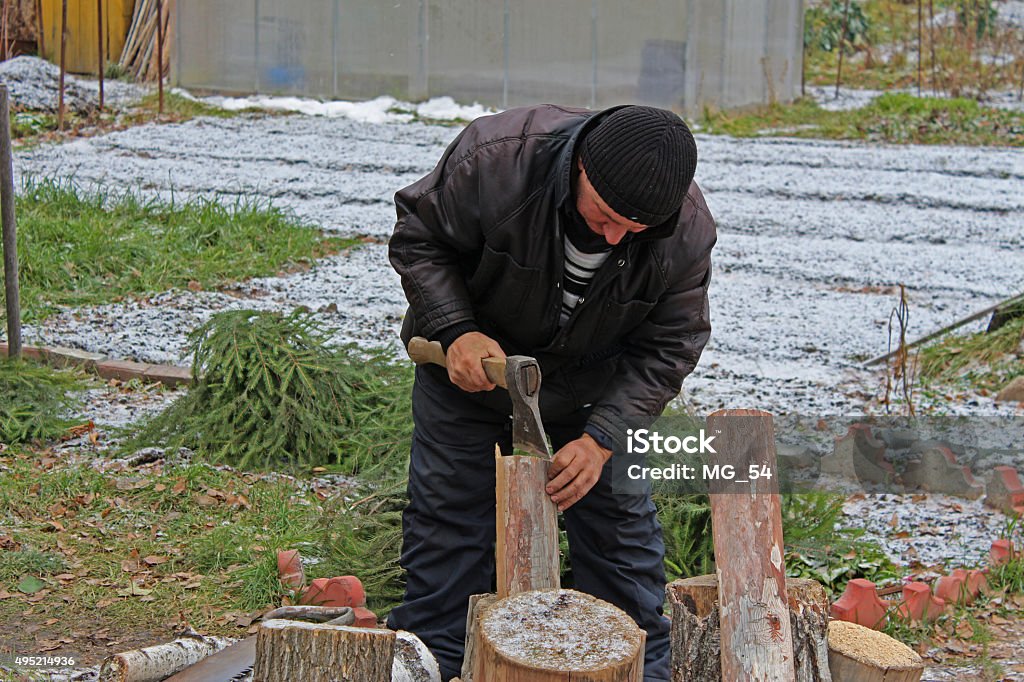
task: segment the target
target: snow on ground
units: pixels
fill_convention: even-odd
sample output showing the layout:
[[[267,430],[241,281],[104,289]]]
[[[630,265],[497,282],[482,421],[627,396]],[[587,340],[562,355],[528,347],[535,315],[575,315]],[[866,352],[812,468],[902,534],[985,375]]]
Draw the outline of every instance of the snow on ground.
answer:
[[[41,58],[30,56],[20,56],[0,63],[0,81],[9,87],[13,104],[23,109],[56,113],[59,99],[59,67]],[[66,73],[65,80],[65,107],[74,112],[85,113],[97,109],[99,89],[97,80],[77,77]],[[148,92],[148,88],[116,80],[106,80],[104,87],[104,104],[110,108],[137,102]]]
[[[858,368],[861,360],[887,351],[889,315],[897,301],[897,285],[907,285],[912,339],[1024,289],[1024,244],[1019,217],[1024,204],[1024,156],[1015,150],[947,147],[916,147],[785,139],[740,139],[699,135],[700,160],[697,176],[720,228],[711,293],[714,334],[696,374],[687,381],[686,400],[698,411],[754,405],[773,411],[841,414],[859,410],[866,395],[877,395],[877,375]],[[130,188],[167,199],[201,194],[230,202],[246,194],[269,199],[307,221],[334,232],[385,239],[394,225],[393,192],[428,172],[460,128],[413,123],[372,123],[345,117],[244,115],[227,119],[198,119],[183,124],[147,125],[92,138],[19,152],[16,165],[21,174],[71,176],[79,185]],[[405,300],[382,244],[371,244],[318,263],[311,271],[282,278],[264,278],[225,293],[170,292],[142,300],[67,312],[25,332],[29,339],[74,346],[127,358],[164,362],[180,358],[188,331],[215,311],[230,307],[287,308],[300,304],[321,312],[341,340],[394,346]],[[990,401],[979,399],[980,409],[994,409]]]
[[[401,101],[389,96],[382,96],[366,101],[324,101],[308,98],[261,96],[238,98],[212,96],[202,99],[206,103],[231,111],[254,109],[304,114],[313,116],[342,117],[368,123],[407,123],[417,118],[438,121],[468,121],[493,112],[479,104],[459,105],[450,97],[438,97],[416,104]]]

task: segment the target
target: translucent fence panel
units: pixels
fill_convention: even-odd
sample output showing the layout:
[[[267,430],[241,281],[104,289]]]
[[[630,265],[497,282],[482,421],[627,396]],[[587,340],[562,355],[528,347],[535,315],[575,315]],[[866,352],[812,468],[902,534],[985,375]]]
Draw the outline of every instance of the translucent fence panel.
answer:
[[[726,107],[793,98],[798,88],[802,46],[802,5],[800,0],[646,0],[640,4],[603,0],[398,0],[383,3],[360,0],[223,0],[218,3],[178,0],[174,77],[180,85],[199,89],[361,99],[387,94],[413,100],[443,95],[500,107],[546,101],[594,107],[637,101],[693,112],[708,103]]]

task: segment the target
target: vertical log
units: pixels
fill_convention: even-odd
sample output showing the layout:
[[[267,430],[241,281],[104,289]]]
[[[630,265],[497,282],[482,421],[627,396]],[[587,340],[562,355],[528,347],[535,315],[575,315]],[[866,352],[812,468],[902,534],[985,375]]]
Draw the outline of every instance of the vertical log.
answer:
[[[4,272],[5,307],[7,322],[8,356],[15,359],[21,356],[21,329],[15,205],[15,195],[13,181],[12,147],[9,111],[9,93],[6,85],[0,83],[0,222],[2,222],[2,237]]]
[[[45,49],[44,24],[42,14],[42,0],[35,0],[36,25],[37,31],[37,52],[40,57],[45,57]]]
[[[731,465],[735,470],[735,479],[718,478],[709,481],[712,521],[720,600],[722,676],[727,680],[786,682],[795,680],[792,635],[787,603],[780,502],[776,489],[777,467],[771,414],[756,410],[722,410],[708,416],[707,431],[714,435],[716,453],[710,456],[712,465]]]
[[[556,588],[560,586],[557,508],[545,492],[550,461],[532,456],[515,456],[503,457],[496,450],[496,533],[497,592],[500,599],[526,590]]]
[[[396,636],[394,631],[324,624],[314,624],[288,620],[269,620],[262,624],[257,635],[255,661],[253,671],[253,682],[293,682],[299,680],[306,682],[391,682]]]
[[[479,594],[470,596],[468,609],[463,664],[461,670],[461,682],[473,682],[472,674],[476,652],[477,632],[482,614],[486,609],[497,601],[498,597],[494,594]]]

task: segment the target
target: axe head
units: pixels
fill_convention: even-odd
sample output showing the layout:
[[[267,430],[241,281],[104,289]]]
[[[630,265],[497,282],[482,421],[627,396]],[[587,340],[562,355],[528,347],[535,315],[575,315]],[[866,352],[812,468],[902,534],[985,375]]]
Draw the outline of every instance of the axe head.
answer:
[[[545,459],[552,459],[552,453],[546,438],[539,411],[539,392],[541,381],[540,366],[534,358],[526,356],[508,356],[505,362],[505,372],[507,387],[513,406],[513,447]]]

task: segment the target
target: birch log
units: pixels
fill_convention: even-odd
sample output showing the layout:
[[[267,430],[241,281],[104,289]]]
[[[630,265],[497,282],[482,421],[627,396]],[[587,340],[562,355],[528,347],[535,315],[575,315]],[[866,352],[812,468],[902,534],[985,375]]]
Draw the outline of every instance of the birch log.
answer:
[[[560,584],[557,508],[545,492],[550,461],[533,456],[516,456],[502,457],[496,448],[496,533],[497,592],[500,599],[526,590],[558,588]]]
[[[540,590],[524,592],[497,601],[482,612],[477,628],[472,680],[478,682],[642,682],[643,664],[646,635],[629,616],[614,606],[588,595],[570,590]]]
[[[257,634],[256,657],[253,672],[253,682],[385,682],[390,682],[395,650],[395,631],[324,624],[315,624],[285,620],[268,620],[262,624]]]
[[[718,603],[718,583],[715,575],[705,575],[675,581],[667,587],[666,592],[672,611],[671,649],[672,653],[672,682],[716,682],[722,679]],[[830,682],[829,656],[826,634],[828,623],[828,599],[823,587],[814,580],[789,578],[785,581],[789,607],[789,620],[793,634],[796,677],[800,682]]]
[[[224,638],[195,636],[179,638],[171,642],[116,654],[105,659],[101,666],[98,678],[99,682],[158,682],[227,647],[233,641]]]
[[[706,428],[714,438],[715,453],[708,456],[712,465],[734,466],[735,477],[708,480],[719,591],[722,674],[723,679],[753,682],[793,682],[795,678],[791,625],[788,617],[780,501],[777,492],[777,467],[771,414],[756,410],[722,410],[709,415]]]

